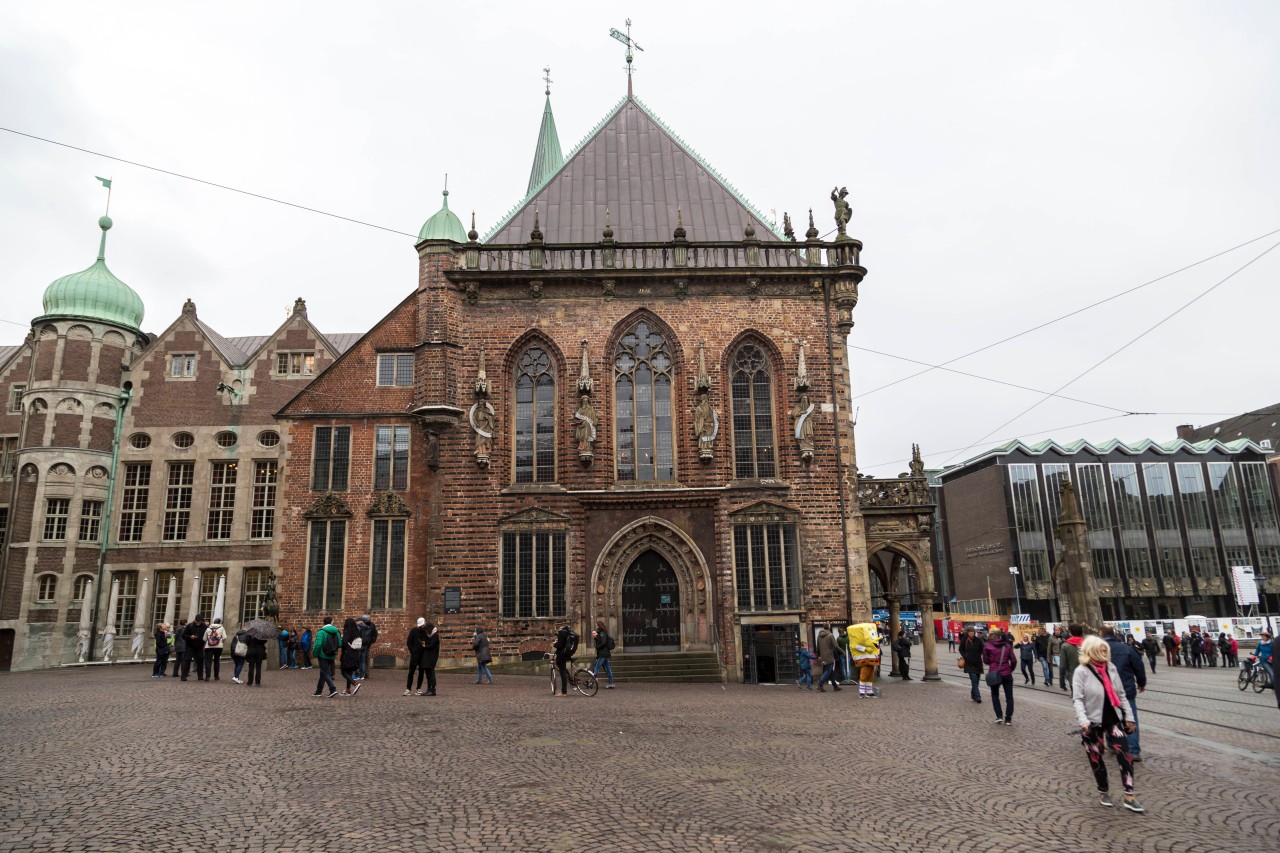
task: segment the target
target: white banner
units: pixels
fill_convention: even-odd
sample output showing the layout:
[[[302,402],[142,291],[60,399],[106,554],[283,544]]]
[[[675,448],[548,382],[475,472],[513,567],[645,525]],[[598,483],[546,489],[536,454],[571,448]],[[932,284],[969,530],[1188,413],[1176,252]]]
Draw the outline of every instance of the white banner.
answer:
[[[1252,566],[1231,566],[1231,572],[1237,605],[1241,606],[1256,605],[1259,601],[1254,569]]]

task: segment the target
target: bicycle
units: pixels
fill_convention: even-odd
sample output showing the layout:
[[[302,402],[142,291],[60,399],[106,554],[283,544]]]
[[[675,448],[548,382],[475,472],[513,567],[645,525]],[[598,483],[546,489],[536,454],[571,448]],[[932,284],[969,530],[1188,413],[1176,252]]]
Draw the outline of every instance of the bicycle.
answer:
[[[570,667],[574,659],[570,658],[566,663],[566,670],[569,674],[569,685],[580,694],[587,697],[595,696],[598,691],[598,682],[596,676],[588,669],[582,668],[574,669]],[[559,680],[560,674],[559,669],[555,666],[553,654],[545,653],[544,659],[553,661],[550,674],[551,690],[552,695],[558,694],[560,688]]]
[[[1251,683],[1255,693],[1261,693],[1271,686],[1269,675],[1267,670],[1254,655],[1242,662],[1242,669],[1238,676],[1237,683],[1239,690],[1244,691]]]

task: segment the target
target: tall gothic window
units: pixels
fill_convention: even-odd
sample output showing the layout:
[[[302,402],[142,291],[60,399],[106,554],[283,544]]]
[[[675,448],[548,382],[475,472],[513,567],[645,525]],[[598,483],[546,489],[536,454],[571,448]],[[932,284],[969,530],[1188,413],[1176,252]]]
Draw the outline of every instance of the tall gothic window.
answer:
[[[775,476],[775,443],[773,419],[772,378],[769,362],[758,346],[747,344],[740,347],[734,355],[731,370],[733,433],[735,461],[735,477],[742,479],[769,478]]]
[[[674,479],[673,390],[674,366],[667,341],[646,322],[640,321],[620,340],[615,355],[615,392],[617,475],[621,481],[668,481]]]
[[[543,348],[535,346],[525,350],[518,363],[515,384],[515,479],[516,483],[553,482],[556,478],[555,429],[555,384],[551,358]]]

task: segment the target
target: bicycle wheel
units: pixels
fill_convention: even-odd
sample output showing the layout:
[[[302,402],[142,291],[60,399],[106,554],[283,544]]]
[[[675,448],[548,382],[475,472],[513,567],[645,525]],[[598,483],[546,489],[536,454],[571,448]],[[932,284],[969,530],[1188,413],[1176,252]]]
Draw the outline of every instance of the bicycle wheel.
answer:
[[[590,697],[595,695],[598,691],[598,682],[596,676],[586,669],[581,669],[576,671],[575,676],[575,689],[584,696]]]
[[[553,696],[557,694],[559,687],[559,672],[553,661],[550,671],[550,679],[551,693]]]
[[[1261,693],[1270,686],[1270,680],[1265,669],[1257,667],[1256,675],[1253,681],[1253,688],[1255,693]]]
[[[1240,691],[1244,691],[1248,685],[1250,680],[1249,675],[1249,671],[1245,670],[1241,670],[1238,676],[1237,683],[1238,688]]]

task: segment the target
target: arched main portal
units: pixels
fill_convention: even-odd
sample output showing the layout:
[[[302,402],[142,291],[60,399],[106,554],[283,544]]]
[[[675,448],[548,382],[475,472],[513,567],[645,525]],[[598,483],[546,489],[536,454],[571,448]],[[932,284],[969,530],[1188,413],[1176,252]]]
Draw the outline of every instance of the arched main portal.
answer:
[[[621,528],[603,548],[593,571],[590,626],[603,617],[611,634],[618,640],[617,652],[680,651],[711,648],[713,628],[711,582],[709,571],[699,548],[688,535],[669,522],[656,516],[646,516]]]

